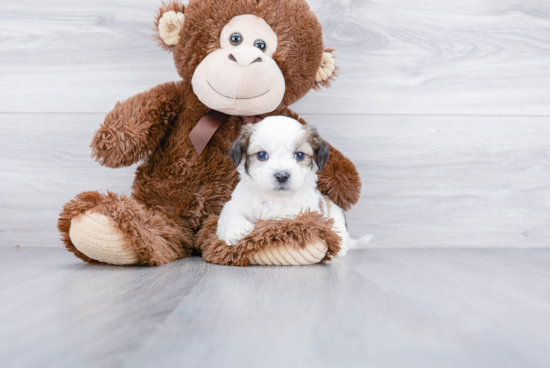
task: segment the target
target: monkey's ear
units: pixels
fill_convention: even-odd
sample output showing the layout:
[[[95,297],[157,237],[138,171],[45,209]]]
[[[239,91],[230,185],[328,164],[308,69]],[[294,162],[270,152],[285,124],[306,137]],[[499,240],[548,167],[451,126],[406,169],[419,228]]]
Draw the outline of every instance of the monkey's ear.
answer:
[[[185,15],[184,14],[185,6],[178,0],[173,0],[167,3],[163,3],[163,6],[159,10],[156,17],[155,24],[156,37],[162,47],[170,51],[176,46],[180,39],[179,33],[183,27]]]
[[[323,53],[322,59],[318,68],[316,76],[316,87],[320,87],[320,86],[328,88],[336,76],[336,72],[337,68],[335,60],[333,55],[334,49],[326,49]]]
[[[330,147],[327,142],[321,139],[320,140],[320,147],[317,149],[316,154],[316,161],[319,168],[319,170],[323,170],[324,167],[328,161],[330,154]]]

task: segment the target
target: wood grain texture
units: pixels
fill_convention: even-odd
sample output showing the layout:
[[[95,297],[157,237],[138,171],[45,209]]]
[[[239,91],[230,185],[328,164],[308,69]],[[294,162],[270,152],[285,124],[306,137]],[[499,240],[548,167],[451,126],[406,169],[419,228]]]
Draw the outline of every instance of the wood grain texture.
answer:
[[[353,208],[348,217],[351,233],[357,237],[366,233],[373,233],[375,237],[370,246],[375,247],[548,247],[550,243],[550,134],[548,128],[550,118],[438,116],[324,116],[306,117],[309,122],[320,126],[323,135],[346,153],[357,166],[363,180],[362,196],[358,205]],[[335,119],[343,120],[337,127],[334,123]]]
[[[211,265],[196,256],[158,268],[89,266],[59,249],[13,248],[0,247],[0,257],[11,257],[0,269],[0,280],[11,278],[13,284],[0,286],[0,365],[7,367],[198,367],[404,367],[547,367],[550,363],[546,348],[550,343],[550,267],[550,249],[445,249],[377,249],[350,252],[348,256],[331,264],[302,267],[261,267],[239,268]],[[29,267],[33,267],[34,277],[28,277]]]
[[[336,47],[341,76],[330,90],[310,94],[294,107],[357,164],[365,184],[362,200],[349,215],[351,234],[375,233],[372,247],[545,247],[550,245],[550,152],[550,92],[550,2],[504,0],[498,1],[310,0],[310,4],[323,24],[326,46]],[[81,191],[96,190],[129,194],[135,167],[117,170],[102,168],[90,159],[90,138],[114,103],[165,81],[178,79],[171,56],[156,46],[151,36],[152,18],[159,4],[158,0],[95,0],[84,2],[61,0],[29,1],[5,0],[0,15],[0,155],[0,245],[61,246],[55,224],[62,205]]]
[[[95,0],[83,2],[79,1],[56,0],[36,1],[5,0],[2,4],[3,11],[0,15],[0,46],[4,51],[0,56],[0,112],[100,112],[105,113],[111,110],[116,102],[127,98],[164,82],[178,79],[171,55],[157,47],[152,36],[154,17],[161,2],[154,0]]]
[[[317,125],[322,136],[348,156],[357,166],[363,181],[362,199],[348,215],[351,234],[356,237],[369,233],[374,233],[373,247],[548,247],[550,235],[550,118],[542,117],[389,116],[371,116],[309,115],[303,117],[311,124]],[[63,115],[49,114],[0,114],[1,133],[0,138],[0,223],[1,245],[44,246],[61,246],[56,226],[57,217],[64,203],[84,190],[112,191],[129,194],[135,167],[114,170],[99,166],[90,157],[89,141],[104,117],[99,114]]]
[[[92,160],[89,146],[94,132],[102,121],[104,116],[96,114],[67,115],[63,114],[42,115],[38,114],[26,114],[20,115],[0,114],[0,126],[2,130],[0,137],[0,245],[13,245],[61,246],[60,235],[56,229],[58,216],[63,205],[77,194],[84,191],[95,190],[103,192],[109,190],[123,194],[130,194],[135,171],[135,167],[125,168],[115,170],[103,167]]]
[[[542,0],[424,0],[308,0],[323,25],[326,45],[336,49],[337,63],[341,67],[340,76],[330,92],[312,93],[295,106],[301,113],[419,114],[548,115],[550,110],[550,2]],[[155,46],[151,33],[154,15],[160,0],[94,0],[83,2],[64,0],[3,0],[0,16],[0,79],[0,112],[108,112],[116,102],[163,82],[178,79],[171,56]]]

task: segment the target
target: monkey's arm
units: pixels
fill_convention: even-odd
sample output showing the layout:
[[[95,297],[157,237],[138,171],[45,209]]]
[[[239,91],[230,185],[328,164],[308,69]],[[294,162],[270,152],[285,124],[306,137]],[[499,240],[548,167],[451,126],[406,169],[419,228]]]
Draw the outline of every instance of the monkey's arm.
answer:
[[[361,190],[361,180],[355,165],[346,157],[341,153],[330,145],[330,154],[329,159],[323,170],[318,172],[318,188],[322,193],[326,195],[335,203],[343,209],[347,211],[358,202]]]
[[[113,168],[132,165],[156,148],[162,138],[166,133],[168,129],[176,120],[178,116],[182,111],[184,98],[183,89],[178,83],[170,82],[156,87],[146,92],[141,93],[121,103],[117,103],[114,109],[106,116],[105,120],[96,133],[91,144],[93,156],[100,164]]]

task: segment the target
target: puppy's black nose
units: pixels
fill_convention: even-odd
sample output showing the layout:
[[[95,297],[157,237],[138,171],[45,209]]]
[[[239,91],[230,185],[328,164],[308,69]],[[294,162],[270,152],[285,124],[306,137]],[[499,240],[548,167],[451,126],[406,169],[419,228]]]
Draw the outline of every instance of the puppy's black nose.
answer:
[[[290,176],[290,173],[286,172],[279,172],[274,174],[275,177],[279,183],[283,183],[287,182]]]

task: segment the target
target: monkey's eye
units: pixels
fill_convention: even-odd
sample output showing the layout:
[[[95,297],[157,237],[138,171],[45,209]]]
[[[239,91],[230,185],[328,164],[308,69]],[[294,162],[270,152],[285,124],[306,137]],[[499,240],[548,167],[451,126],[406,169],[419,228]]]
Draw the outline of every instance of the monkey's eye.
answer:
[[[264,52],[266,48],[266,44],[263,40],[259,39],[254,42],[254,46],[258,48],[263,52]]]
[[[263,161],[267,160],[269,156],[268,155],[267,153],[262,151],[262,152],[257,153],[257,156],[258,160]]]
[[[239,45],[243,42],[243,38],[241,34],[239,33],[233,33],[230,38],[230,43],[235,46]]]
[[[295,153],[295,159],[298,161],[303,161],[305,158],[305,154],[302,152],[299,152]]]

